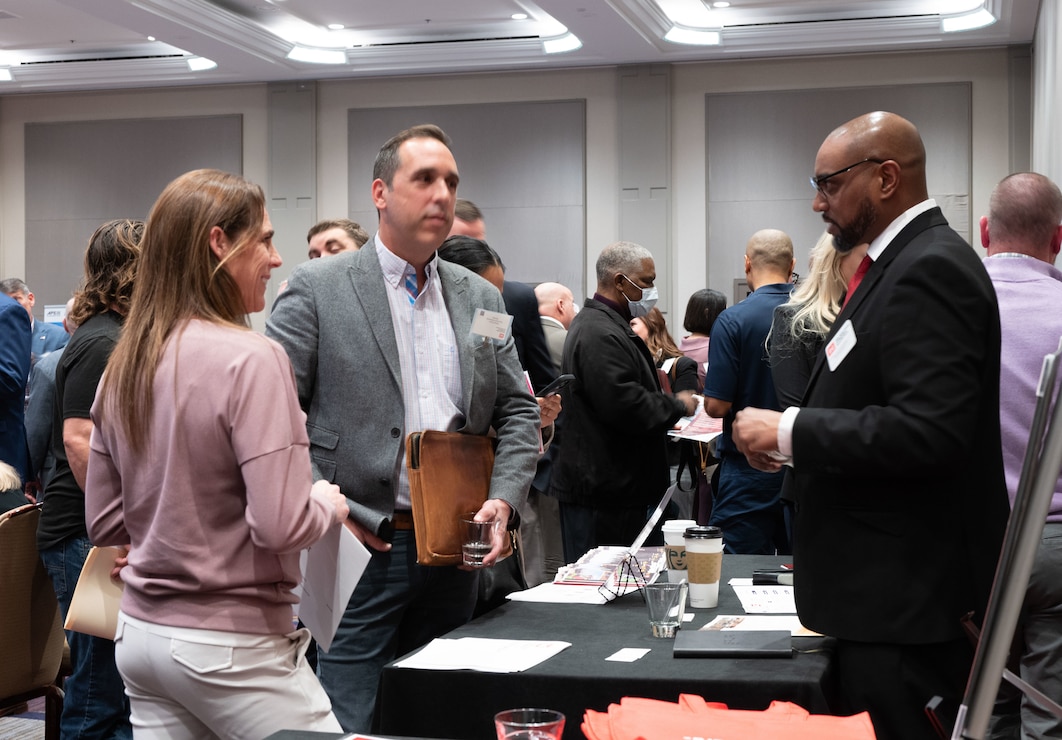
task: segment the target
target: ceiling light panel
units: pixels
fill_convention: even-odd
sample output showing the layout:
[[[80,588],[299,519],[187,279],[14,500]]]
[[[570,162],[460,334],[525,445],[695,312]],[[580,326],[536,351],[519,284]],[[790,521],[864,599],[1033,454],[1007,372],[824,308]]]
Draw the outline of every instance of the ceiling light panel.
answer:
[[[842,2],[838,0],[800,0],[796,2],[781,2],[777,0],[742,0],[725,7],[705,8],[705,12],[713,16],[716,26],[757,25],[767,25],[800,22],[813,22],[945,15],[965,12],[983,7],[985,0],[890,0],[886,2]],[[664,5],[668,3],[683,4],[689,0],[656,0],[667,15],[671,17]],[[690,26],[695,24],[671,19],[675,22]]]
[[[972,12],[954,16],[945,17],[941,19],[941,27],[943,32],[947,33],[968,31],[986,27],[996,22],[996,18],[991,12],[984,8],[981,8]]]

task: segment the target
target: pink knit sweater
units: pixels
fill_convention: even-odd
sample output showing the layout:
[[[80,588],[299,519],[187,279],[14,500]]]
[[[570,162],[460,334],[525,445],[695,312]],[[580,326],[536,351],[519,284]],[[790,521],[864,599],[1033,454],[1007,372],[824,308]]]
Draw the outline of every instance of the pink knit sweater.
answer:
[[[251,331],[194,320],[170,338],[154,379],[154,411],[142,453],[133,454],[114,413],[99,397],[92,409],[93,431],[86,489],[86,517],[90,539],[97,545],[131,545],[129,564],[121,572],[125,587],[121,608],[132,617],[163,625],[259,634],[282,634],[292,631],[292,589],[299,581],[299,551],[320,539],[334,520],[327,501],[311,496],[311,471],[304,415],[299,406],[292,369],[285,353],[275,342]]]

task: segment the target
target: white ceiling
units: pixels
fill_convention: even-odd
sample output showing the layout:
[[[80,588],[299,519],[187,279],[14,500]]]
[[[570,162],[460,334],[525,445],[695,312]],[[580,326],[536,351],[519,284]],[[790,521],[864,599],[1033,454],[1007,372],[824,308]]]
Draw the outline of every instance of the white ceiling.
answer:
[[[694,61],[868,51],[917,50],[1030,43],[1040,0],[731,0],[731,8],[709,8],[710,0],[343,0],[0,0],[0,77],[8,70],[11,80],[0,82],[0,93],[323,79],[349,77]],[[697,13],[683,23],[720,31],[719,46],[690,46],[663,39],[679,10]],[[999,20],[977,31],[942,33],[942,13],[981,5]],[[287,56],[295,46],[332,50],[341,64],[324,64],[294,61]],[[571,32],[583,43],[580,49],[563,53],[545,54],[543,42]],[[217,68],[193,73],[187,61],[196,56],[214,61]],[[514,13],[526,13],[527,20],[512,20]],[[345,29],[330,31],[327,24],[342,24]]]

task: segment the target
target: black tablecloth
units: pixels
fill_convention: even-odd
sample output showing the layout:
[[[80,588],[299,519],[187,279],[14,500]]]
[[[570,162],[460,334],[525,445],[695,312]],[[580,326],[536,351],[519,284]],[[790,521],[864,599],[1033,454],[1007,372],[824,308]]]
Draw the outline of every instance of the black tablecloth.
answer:
[[[561,710],[566,716],[565,740],[583,738],[579,728],[585,709],[603,710],[626,695],[675,701],[681,693],[696,694],[734,708],[765,709],[772,700],[793,701],[813,713],[828,713],[834,696],[831,640],[824,638],[794,638],[794,658],[673,659],[673,641],[651,638],[646,607],[640,594],[632,593],[604,606],[510,602],[445,636],[449,638],[474,637],[570,641],[571,647],[526,672],[507,674],[409,669],[388,665],[383,672],[377,709],[378,732],[394,735],[472,739],[494,737],[493,714],[504,709],[529,706]],[[726,583],[730,577],[750,577],[755,568],[775,567],[790,558],[728,555],[724,557],[718,609],[696,609],[694,621],[686,623],[686,629],[699,629],[719,614],[743,614],[738,598]],[[646,656],[630,664],[604,660],[623,647],[652,648]]]

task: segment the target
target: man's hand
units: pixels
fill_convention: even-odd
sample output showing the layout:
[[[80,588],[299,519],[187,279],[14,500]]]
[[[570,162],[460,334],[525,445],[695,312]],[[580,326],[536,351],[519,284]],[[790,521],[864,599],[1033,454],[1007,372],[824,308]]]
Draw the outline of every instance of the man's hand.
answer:
[[[461,565],[457,567],[463,570],[477,570],[481,567],[489,567],[495,565],[508,537],[507,527],[512,511],[511,507],[504,501],[499,499],[488,499],[474,517],[475,521],[495,521],[501,523],[497,526],[494,545],[489,553],[484,557],[482,566],[476,567]]]
[[[778,427],[782,414],[776,411],[746,407],[737,413],[732,429],[732,438],[739,451],[743,453],[752,467],[765,472],[776,472],[782,468],[781,461],[770,453],[778,453]]]
[[[384,541],[375,534],[357,522],[348,517],[343,521],[343,525],[361,542],[370,549],[381,552],[386,552],[393,548],[391,544]]]
[[[547,397],[536,397],[540,412],[540,428],[544,429],[554,423],[561,410],[561,398],[559,394],[555,394]]]
[[[685,406],[685,416],[692,416],[697,413],[699,404],[698,401],[698,396],[692,391],[681,391],[675,394],[675,398],[682,402]]]

